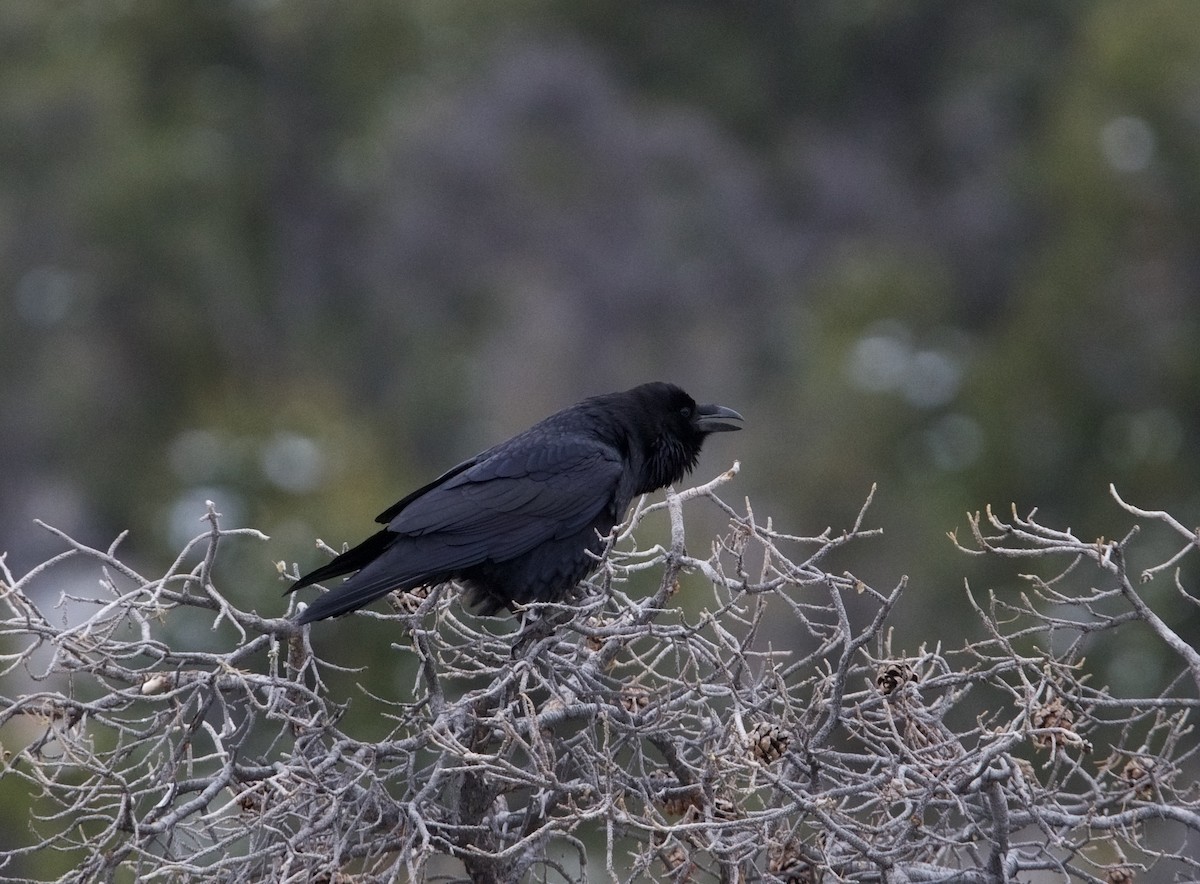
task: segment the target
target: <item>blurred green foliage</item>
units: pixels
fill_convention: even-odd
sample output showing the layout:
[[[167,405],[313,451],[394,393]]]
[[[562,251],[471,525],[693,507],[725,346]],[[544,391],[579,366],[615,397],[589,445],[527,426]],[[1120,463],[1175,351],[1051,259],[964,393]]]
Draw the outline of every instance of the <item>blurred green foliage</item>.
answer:
[[[845,565],[886,585],[909,573],[913,588],[897,621],[906,642],[961,639],[968,628],[961,580],[989,580],[944,539],[982,504],[1034,506],[1087,536],[1128,530],[1106,493],[1110,481],[1130,500],[1200,522],[1196,457],[1200,378],[1200,8],[1184,0],[1120,3],[651,2],[326,2],[51,3],[8,0],[0,24],[0,546],[21,572],[58,549],[30,520],[40,517],[95,545],[131,528],[129,548],[153,572],[200,523],[208,497],[234,522],[271,533],[267,547],[248,551],[233,594],[264,614],[283,611],[273,560],[316,565],[315,535],[335,546],[364,537],[376,512],[446,467],[580,397],[662,377],[746,414],[748,431],[709,447],[702,474],[742,460],[738,490],[786,531],[808,534],[849,525],[873,482],[880,488],[869,522],[886,530],[869,557]],[[316,642],[356,636],[337,656],[362,665],[397,639],[356,623],[320,624]]]

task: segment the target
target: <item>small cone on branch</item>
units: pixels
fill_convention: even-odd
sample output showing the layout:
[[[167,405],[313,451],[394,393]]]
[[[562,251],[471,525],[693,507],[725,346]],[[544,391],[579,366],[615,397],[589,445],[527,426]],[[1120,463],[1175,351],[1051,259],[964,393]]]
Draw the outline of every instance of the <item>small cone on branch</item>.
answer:
[[[1073,733],[1074,715],[1066,706],[1060,697],[1054,696],[1034,710],[1031,719],[1032,727],[1038,730],[1055,729]],[[1073,742],[1065,733],[1042,733],[1034,736],[1034,743],[1041,748],[1061,747]]]
[[[598,652],[602,649],[606,639],[598,636],[587,635],[585,638],[585,644],[588,649],[593,652]],[[586,625],[591,628],[596,629],[600,629],[612,625],[613,621],[610,618],[594,616],[588,618]]]
[[[629,685],[621,689],[620,696],[620,705],[629,713],[635,715],[643,711],[649,706],[651,695],[647,689],[639,685]]]
[[[877,670],[875,682],[877,688],[883,695],[889,695],[909,682],[917,682],[917,675],[910,665],[902,661],[888,661],[880,665]]]
[[[660,848],[658,852],[667,872],[675,881],[688,881],[692,880],[693,865],[683,845],[676,840],[671,841]]]
[[[1135,797],[1141,799],[1149,799],[1153,794],[1155,767],[1155,759],[1144,756],[1135,756],[1128,761],[1122,770],[1121,776],[1127,786],[1131,788]]]
[[[703,805],[703,791],[699,785],[682,786],[675,777],[665,771],[653,771],[649,778],[649,790],[654,799],[655,806],[666,816],[675,817],[682,817],[694,808],[698,812]]]
[[[789,738],[780,726],[772,722],[762,721],[755,725],[747,734],[747,745],[753,757],[765,764],[769,764],[781,758],[788,748]]]

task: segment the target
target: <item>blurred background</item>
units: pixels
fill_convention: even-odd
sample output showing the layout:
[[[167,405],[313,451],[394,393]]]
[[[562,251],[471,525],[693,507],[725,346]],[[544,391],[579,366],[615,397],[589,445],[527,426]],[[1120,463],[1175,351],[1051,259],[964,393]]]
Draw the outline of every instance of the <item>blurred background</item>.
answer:
[[[1012,592],[1015,568],[992,578],[945,537],[983,505],[1039,507],[1042,520],[1086,537],[1121,536],[1132,523],[1107,496],[1112,481],[1129,501],[1200,523],[1196,449],[1200,427],[1200,5],[1184,0],[969,3],[886,0],[619,3],[609,0],[117,2],[4,1],[0,29],[0,545],[18,575],[63,547],[31,520],[36,517],[100,547],[128,528],[123,554],[150,576],[161,574],[215,500],[227,527],[257,526],[270,542],[227,544],[223,590],[267,616],[284,611],[274,561],[318,565],[315,536],[336,546],[365,537],[377,512],[447,467],[581,397],[663,378],[745,414],[747,430],[711,440],[695,479],[706,480],[739,458],[743,470],[725,497],[796,535],[849,527],[874,482],[879,488],[867,524],[886,531],[833,563],[887,589],[906,573],[912,587],[894,620],[906,647],[941,638],[954,646],[977,630],[962,585]],[[352,621],[322,624],[318,644],[357,635],[335,658],[349,666],[396,637]],[[1163,578],[1145,590],[1169,621],[1186,630],[1188,610]],[[1141,670],[1114,655],[1112,680]],[[50,578],[39,584],[48,602],[63,588]]]

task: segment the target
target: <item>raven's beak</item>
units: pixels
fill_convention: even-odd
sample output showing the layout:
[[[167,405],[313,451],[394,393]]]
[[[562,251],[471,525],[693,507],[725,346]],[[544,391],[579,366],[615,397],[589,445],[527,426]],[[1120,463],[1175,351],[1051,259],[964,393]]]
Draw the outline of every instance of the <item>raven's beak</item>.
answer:
[[[700,432],[708,433],[741,430],[741,426],[730,421],[743,422],[743,418],[739,413],[729,408],[718,405],[708,404],[697,407],[694,425]]]

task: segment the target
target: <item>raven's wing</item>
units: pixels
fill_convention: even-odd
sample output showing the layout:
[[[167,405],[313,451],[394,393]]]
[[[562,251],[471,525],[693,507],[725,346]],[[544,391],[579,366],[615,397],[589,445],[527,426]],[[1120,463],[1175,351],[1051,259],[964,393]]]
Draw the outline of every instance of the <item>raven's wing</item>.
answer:
[[[574,535],[593,523],[618,495],[624,466],[617,450],[592,440],[560,437],[556,440],[539,440],[537,444],[503,447],[441,483],[396,512],[385,530],[399,536],[437,541],[438,550],[429,550],[438,562],[431,562],[430,571],[457,570],[487,561],[502,562],[522,555],[542,542]]]
[[[410,493],[377,516],[375,521],[382,524],[388,523],[402,510],[415,500],[479,463],[483,459],[487,457],[488,451],[484,453],[461,463],[442,474],[432,481]]]
[[[362,570],[316,601],[302,614],[301,623],[352,611],[391,590],[439,580],[485,562],[504,562],[525,554],[543,542],[573,536],[595,523],[606,508],[612,508],[621,492],[623,465],[618,450],[589,439],[562,437],[554,440],[540,439],[534,444],[500,446],[442,476],[417,496],[411,495],[384,513],[393,514],[385,529],[324,567],[330,568],[344,558]]]

